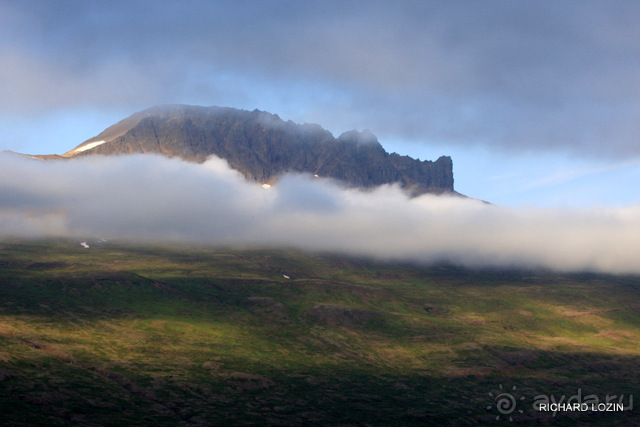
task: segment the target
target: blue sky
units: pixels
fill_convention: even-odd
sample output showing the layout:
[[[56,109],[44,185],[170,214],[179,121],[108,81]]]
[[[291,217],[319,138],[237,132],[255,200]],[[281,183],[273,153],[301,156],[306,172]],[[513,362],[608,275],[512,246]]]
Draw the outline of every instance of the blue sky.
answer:
[[[37,154],[63,153],[132,113],[158,104],[179,103],[267,110],[294,121],[319,123],[336,135],[351,129],[370,129],[387,150],[431,160],[446,154],[453,158],[456,189],[463,194],[507,206],[562,207],[625,206],[640,203],[636,186],[640,172],[640,80],[636,79],[640,63],[640,6],[637,2],[475,1],[426,2],[338,1],[307,2],[279,1],[0,1],[0,149]]]

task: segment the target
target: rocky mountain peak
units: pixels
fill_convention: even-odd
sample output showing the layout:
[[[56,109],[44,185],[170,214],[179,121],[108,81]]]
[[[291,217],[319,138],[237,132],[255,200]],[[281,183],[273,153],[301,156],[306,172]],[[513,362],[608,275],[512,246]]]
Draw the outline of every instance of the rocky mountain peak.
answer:
[[[369,188],[385,184],[398,184],[413,194],[453,192],[453,175],[451,158],[444,156],[435,161],[422,161],[386,152],[374,134],[368,130],[360,132],[354,130],[343,133],[337,138],[317,124],[297,124],[291,121],[283,121],[278,115],[258,110],[249,111],[220,107],[204,107],[185,105],[165,105],[151,108],[134,114],[110,127],[61,156],[68,158],[91,155],[121,155],[139,153],[154,153],[195,162],[204,162],[211,154],[225,159],[231,167],[241,172],[247,179],[261,183],[272,182],[287,173],[306,173],[336,180],[347,186]]]

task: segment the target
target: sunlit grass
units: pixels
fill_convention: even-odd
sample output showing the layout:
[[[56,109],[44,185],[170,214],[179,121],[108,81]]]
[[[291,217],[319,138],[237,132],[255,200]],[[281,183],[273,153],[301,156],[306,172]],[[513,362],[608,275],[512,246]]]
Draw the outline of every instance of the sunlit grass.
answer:
[[[384,424],[384,420],[402,420],[403,424],[459,420],[487,422],[484,397],[493,382],[515,381],[528,392],[551,392],[551,387],[606,386],[629,393],[637,383],[640,366],[640,299],[635,278],[508,271],[470,271],[447,266],[421,267],[283,250],[140,247],[112,244],[87,250],[69,242],[13,242],[0,243],[0,384],[5,388],[3,402],[15,423],[67,423],[73,417],[94,413],[96,424],[139,423],[222,423],[261,422],[285,424],[360,422]],[[540,414],[529,413],[528,420],[540,420]]]

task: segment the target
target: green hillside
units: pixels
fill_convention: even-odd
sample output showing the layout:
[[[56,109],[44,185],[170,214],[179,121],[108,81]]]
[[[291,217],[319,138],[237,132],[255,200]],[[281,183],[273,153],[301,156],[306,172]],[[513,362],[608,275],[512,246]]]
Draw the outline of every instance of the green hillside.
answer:
[[[612,425],[639,425],[639,408],[629,408],[631,394],[640,397],[640,277],[587,274],[557,274],[543,271],[469,270],[451,266],[417,266],[290,250],[197,248],[92,243],[87,250],[74,241],[41,241],[3,240],[0,249],[0,425],[460,425],[502,422],[533,423]],[[621,412],[539,412],[532,407],[537,395],[569,396],[616,396],[628,409]],[[509,392],[517,406],[500,412],[496,395]]]

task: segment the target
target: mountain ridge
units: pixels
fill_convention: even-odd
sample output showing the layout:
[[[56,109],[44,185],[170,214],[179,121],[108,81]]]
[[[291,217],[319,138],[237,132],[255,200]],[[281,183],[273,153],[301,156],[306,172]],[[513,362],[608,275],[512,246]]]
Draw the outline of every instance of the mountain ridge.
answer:
[[[122,155],[140,153],[154,153],[201,163],[213,154],[227,161],[232,168],[242,173],[248,180],[260,183],[273,183],[286,173],[305,173],[324,178],[329,178],[351,187],[370,188],[385,184],[397,184],[414,196],[426,193],[455,193],[453,186],[453,165],[450,157],[444,155],[435,161],[423,161],[394,153],[387,153],[371,131],[347,131],[336,138],[327,130],[316,124],[299,124],[281,119],[278,115],[258,110],[248,111],[225,107],[205,107],[176,104],[153,107],[136,113],[109,127],[99,134],[62,155],[62,159],[94,155]]]

